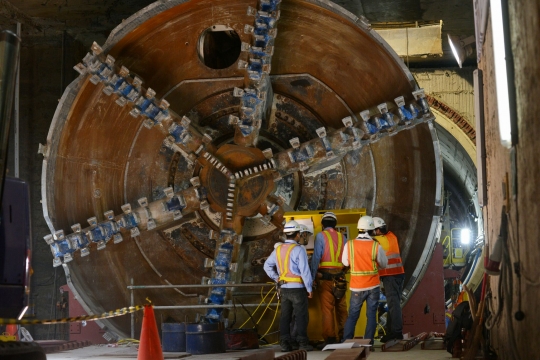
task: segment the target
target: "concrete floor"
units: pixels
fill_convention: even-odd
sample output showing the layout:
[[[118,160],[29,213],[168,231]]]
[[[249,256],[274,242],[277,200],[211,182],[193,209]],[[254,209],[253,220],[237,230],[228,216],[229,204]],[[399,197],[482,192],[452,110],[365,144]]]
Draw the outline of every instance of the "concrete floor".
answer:
[[[47,360],[82,360],[98,358],[101,360],[137,359],[137,349],[134,347],[117,347],[99,346],[95,345],[89,347],[52,354],[47,355]],[[368,356],[370,360],[404,359],[425,360],[434,360],[451,359],[451,355],[444,350],[422,350],[420,344],[410,350],[405,352],[381,352],[379,348]],[[203,355],[194,356],[184,353],[164,353],[164,359],[187,359],[200,360],[204,359],[221,360],[235,360],[246,354],[247,351],[229,352],[221,354]],[[308,360],[323,360],[332,352],[328,351],[323,352],[319,351],[308,352]],[[274,346],[276,353],[276,357],[283,354],[278,352],[279,346]]]

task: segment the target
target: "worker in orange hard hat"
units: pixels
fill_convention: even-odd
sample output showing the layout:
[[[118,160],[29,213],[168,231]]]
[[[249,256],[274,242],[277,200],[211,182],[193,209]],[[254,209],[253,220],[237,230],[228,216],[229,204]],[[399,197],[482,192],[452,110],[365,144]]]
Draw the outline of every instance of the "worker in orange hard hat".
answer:
[[[403,332],[403,326],[401,304],[401,297],[405,276],[404,268],[400,254],[398,240],[395,234],[387,229],[387,225],[381,217],[373,217],[375,229],[375,234],[374,238],[383,248],[388,259],[388,263],[387,267],[383,269],[379,269],[379,274],[383,284],[388,307],[387,332],[381,339],[381,342],[386,342],[393,339],[403,339],[402,330]]]
[[[323,231],[317,234],[314,243],[314,250],[311,262],[311,270],[314,281],[318,281],[318,292],[321,305],[322,325],[322,334],[325,342],[317,347],[321,350],[325,345],[334,343],[343,337],[344,326],[347,318],[347,307],[345,299],[346,286],[345,275],[343,271],[342,255],[345,244],[347,240],[345,236],[336,230],[337,222],[337,216],[332,212],[327,212],[323,214],[321,222]],[[337,335],[336,332],[335,324],[337,324]]]

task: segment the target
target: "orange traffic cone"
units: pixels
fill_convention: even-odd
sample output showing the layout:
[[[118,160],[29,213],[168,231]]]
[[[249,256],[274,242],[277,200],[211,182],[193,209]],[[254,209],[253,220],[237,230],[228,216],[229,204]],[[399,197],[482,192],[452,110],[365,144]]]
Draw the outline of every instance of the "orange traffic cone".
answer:
[[[8,333],[10,335],[15,336],[17,341],[19,341],[18,330],[18,325],[14,324],[7,324],[6,327],[6,333]]]
[[[140,340],[138,355],[137,359],[140,360],[165,360],[164,359],[157,327],[152,305],[145,305]]]

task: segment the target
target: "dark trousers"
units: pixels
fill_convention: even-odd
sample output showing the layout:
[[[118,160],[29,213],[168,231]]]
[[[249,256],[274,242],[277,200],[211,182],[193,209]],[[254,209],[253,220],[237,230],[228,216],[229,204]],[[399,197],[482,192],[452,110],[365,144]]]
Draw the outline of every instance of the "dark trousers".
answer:
[[[386,299],[387,299],[388,310],[387,321],[387,329],[392,333],[397,333],[401,334],[403,330],[403,325],[401,303],[401,298],[404,281],[404,273],[399,275],[395,275],[381,276],[381,279],[384,286]]]
[[[294,313],[297,330],[297,334],[296,338],[298,342],[303,342],[308,340],[307,335],[307,326],[309,321],[308,306],[308,294],[305,288],[295,288],[291,289],[285,288],[281,288],[281,307],[280,330],[280,341],[291,341],[290,327]]]

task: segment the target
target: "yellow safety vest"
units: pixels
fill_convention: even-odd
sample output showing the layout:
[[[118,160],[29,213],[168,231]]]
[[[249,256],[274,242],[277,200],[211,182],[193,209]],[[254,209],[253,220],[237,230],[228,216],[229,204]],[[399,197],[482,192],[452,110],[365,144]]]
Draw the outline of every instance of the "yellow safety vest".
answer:
[[[385,251],[386,255],[388,259],[388,264],[386,268],[379,270],[379,275],[382,276],[404,274],[404,269],[400,253],[397,236],[390,231],[385,235],[374,236],[379,243]]]
[[[319,268],[342,268],[343,266],[341,261],[343,249],[344,248],[343,241],[343,235],[333,229],[329,230],[323,231],[323,237],[325,241],[325,245]]]
[[[302,283],[302,279],[301,276],[295,274],[290,271],[290,257],[291,251],[298,245],[289,243],[285,243],[277,247],[276,251],[276,255],[279,272],[279,281],[292,282]]]

